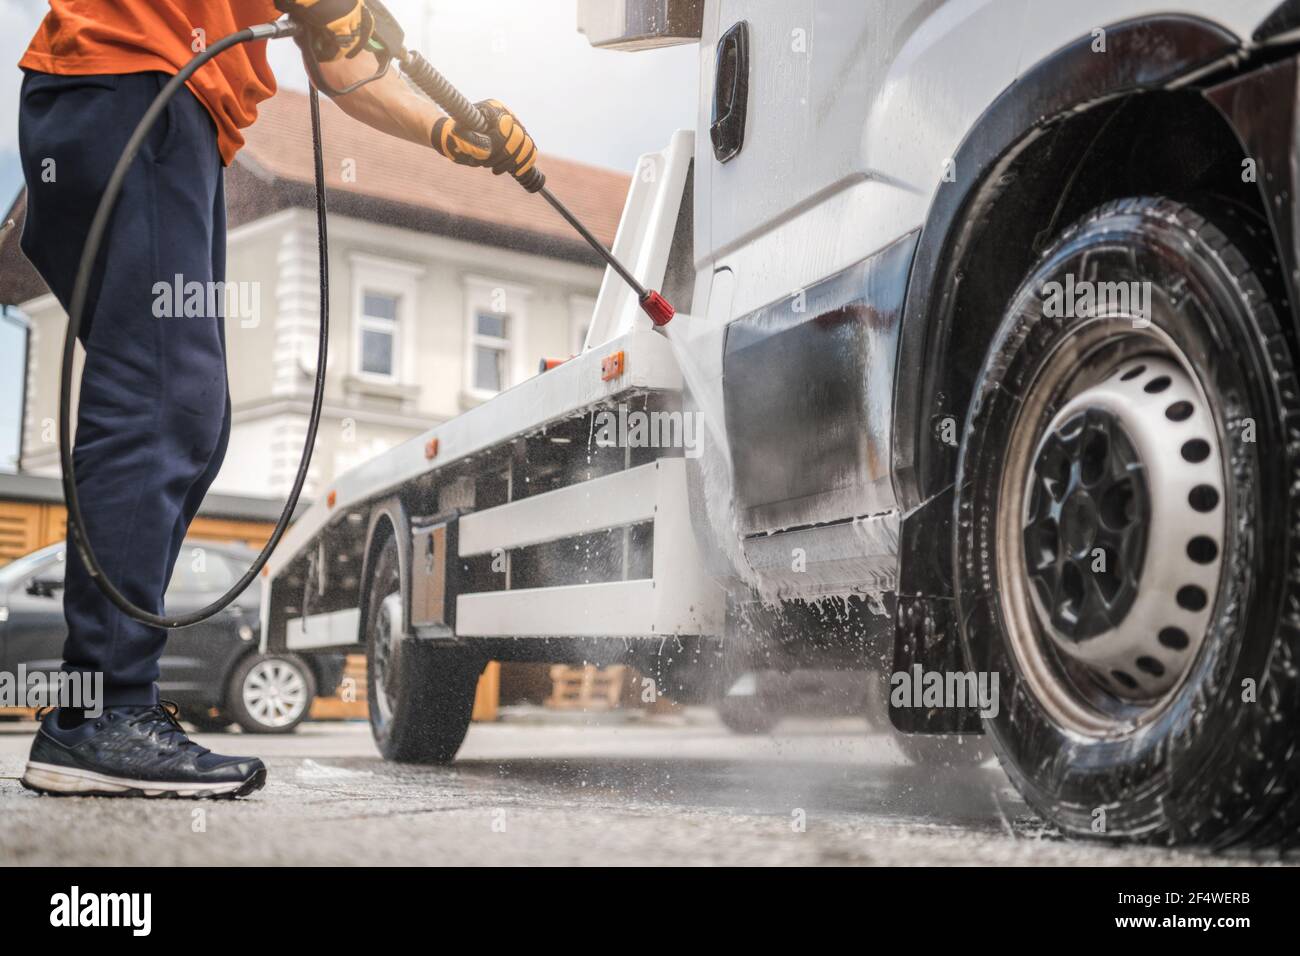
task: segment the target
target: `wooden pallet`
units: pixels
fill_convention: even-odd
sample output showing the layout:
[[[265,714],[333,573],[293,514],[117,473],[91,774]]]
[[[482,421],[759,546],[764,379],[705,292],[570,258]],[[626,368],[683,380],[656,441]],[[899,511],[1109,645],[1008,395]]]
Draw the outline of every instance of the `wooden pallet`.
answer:
[[[547,707],[560,710],[607,711],[619,708],[628,667],[621,665],[599,668],[593,665],[578,667],[563,665],[553,665],[549,671],[553,684],[551,696],[544,702]]]

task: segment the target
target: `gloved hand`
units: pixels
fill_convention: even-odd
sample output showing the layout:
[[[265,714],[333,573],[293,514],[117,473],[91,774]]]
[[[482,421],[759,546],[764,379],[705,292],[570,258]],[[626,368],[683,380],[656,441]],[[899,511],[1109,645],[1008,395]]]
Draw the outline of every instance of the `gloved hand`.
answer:
[[[341,55],[353,57],[363,50],[373,31],[373,17],[364,0],[274,0],[276,8],[298,22],[311,28],[313,49],[318,61],[327,62]]]
[[[434,123],[431,137],[433,147],[444,156],[461,165],[491,168],[496,175],[508,172],[530,192],[537,192],[545,183],[545,177],[536,167],[538,151],[530,135],[510,110],[497,100],[485,100],[475,105],[484,114],[488,128],[486,133],[478,133],[458,125],[454,119],[443,116]]]

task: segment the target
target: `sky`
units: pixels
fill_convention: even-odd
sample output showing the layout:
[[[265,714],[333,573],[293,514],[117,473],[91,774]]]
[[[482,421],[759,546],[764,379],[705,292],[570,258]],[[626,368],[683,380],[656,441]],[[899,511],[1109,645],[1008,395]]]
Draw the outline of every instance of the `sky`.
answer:
[[[627,53],[593,49],[576,29],[576,0],[388,0],[386,5],[406,29],[407,45],[419,50],[472,100],[500,98],[522,119],[542,151],[614,169],[632,170],[639,155],[665,147],[674,129],[694,127],[699,54],[695,45]],[[0,212],[7,209],[22,183],[17,150],[17,108],[21,74],[16,65],[48,6],[43,0],[0,0],[0,159]],[[21,336],[12,322],[0,321],[0,469],[4,469],[16,449],[16,411],[10,407],[17,393],[9,384],[21,378]],[[295,45],[288,40],[272,44],[270,58],[281,86],[303,90],[308,85]]]

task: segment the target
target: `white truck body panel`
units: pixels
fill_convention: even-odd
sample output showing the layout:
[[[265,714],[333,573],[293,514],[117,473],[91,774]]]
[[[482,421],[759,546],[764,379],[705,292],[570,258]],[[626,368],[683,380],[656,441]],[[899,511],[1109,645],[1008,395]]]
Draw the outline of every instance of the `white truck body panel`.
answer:
[[[346,609],[346,610],[291,619],[287,623],[286,646],[292,650],[308,650],[321,647],[332,647],[358,642],[360,619],[360,609]]]
[[[657,477],[659,463],[655,462],[488,509],[465,515],[460,522],[459,554],[463,557],[528,546],[652,520],[657,506]]]
[[[466,516],[462,522],[462,556],[522,546],[650,520],[654,523],[653,578],[640,580],[468,594],[458,597],[457,634],[462,637],[522,637],[572,636],[651,637],[678,634],[719,634],[723,623],[723,593],[706,572],[695,547],[688,512],[685,459],[670,458]]]
[[[713,96],[713,51],[722,32],[741,19],[750,23],[750,108],[744,149],[726,165],[715,161],[707,135],[697,138],[695,246],[698,267],[705,273],[724,267],[732,270],[734,291],[727,318],[734,319],[846,267],[922,225],[948,160],[984,111],[1018,75],[1058,49],[1104,25],[1146,15],[1175,12],[1203,17],[1246,39],[1277,4],[1276,0],[1189,0],[1173,5],[1135,0],[1078,3],[1067,0],[831,0],[714,0],[706,10],[701,41],[700,129],[708,130]],[[708,302],[696,300],[695,314],[713,313]]]

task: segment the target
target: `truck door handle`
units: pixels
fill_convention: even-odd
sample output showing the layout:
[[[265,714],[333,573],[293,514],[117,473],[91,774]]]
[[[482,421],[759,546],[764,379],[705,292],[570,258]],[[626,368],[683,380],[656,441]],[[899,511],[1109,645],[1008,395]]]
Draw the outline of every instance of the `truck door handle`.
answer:
[[[740,21],[731,27],[720,39],[717,50],[714,98],[710,134],[715,157],[721,163],[725,163],[737,155],[743,146],[746,126],[749,79],[749,50],[747,21]]]

